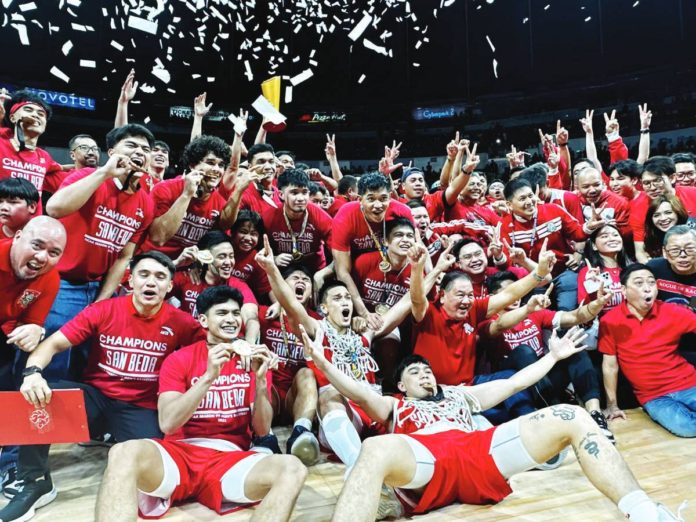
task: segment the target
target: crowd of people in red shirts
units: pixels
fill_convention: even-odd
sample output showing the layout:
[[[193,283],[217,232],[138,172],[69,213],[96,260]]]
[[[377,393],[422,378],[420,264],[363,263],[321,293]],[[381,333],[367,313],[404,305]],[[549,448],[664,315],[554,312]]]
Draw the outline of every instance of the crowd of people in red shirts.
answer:
[[[502,501],[510,492],[509,477],[524,470],[557,468],[571,446],[589,480],[633,521],[679,520],[645,493],[623,460],[608,422],[627,418],[622,408],[639,404],[656,423],[678,437],[696,437],[696,159],[692,155],[650,156],[650,110],[640,105],[640,156],[630,159],[614,114],[604,114],[604,136],[595,136],[592,110],[581,121],[586,140],[586,158],[571,158],[568,131],[558,122],[555,134],[539,134],[545,162],[525,165],[526,152],[511,149],[506,179],[489,179],[478,170],[477,146],[458,134],[446,144],[439,182],[428,188],[422,170],[398,162],[401,144],[386,146],[377,171],[357,177],[341,175],[335,136],[327,136],[325,153],[330,173],[299,163],[290,151],[275,151],[261,127],[253,144],[245,145],[247,112],[241,110],[231,143],[202,132],[206,97],[196,98],[193,132],[174,177],[167,179],[171,150],[144,126],[128,122],[128,104],[135,94],[133,72],[122,87],[114,129],[106,135],[106,158],[96,138],[82,133],[68,142],[73,165],[61,166],[37,145],[49,122],[52,108],[29,91],[6,95],[0,117],[0,272],[0,390],[19,390],[37,410],[46,407],[57,389],[83,389],[91,439],[112,446],[97,502],[95,519],[111,521],[163,516],[174,503],[195,500],[220,513],[256,504],[254,519],[288,520],[310,467],[327,451],[346,465],[346,481],[335,511],[335,520],[370,520],[425,512],[456,502],[480,504]],[[1,521],[26,520],[57,496],[49,468],[49,445],[25,445],[3,449],[4,495],[12,500],[0,510]],[[594,143],[606,139],[612,163],[600,165]],[[272,426],[293,427],[283,452]]]

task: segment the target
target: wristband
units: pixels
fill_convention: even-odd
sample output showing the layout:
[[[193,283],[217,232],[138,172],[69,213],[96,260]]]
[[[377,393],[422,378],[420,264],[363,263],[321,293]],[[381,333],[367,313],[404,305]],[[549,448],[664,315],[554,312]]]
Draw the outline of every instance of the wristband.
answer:
[[[541,282],[545,280],[545,278],[544,276],[540,276],[536,271],[536,270],[531,272],[532,276],[539,282]]]
[[[568,146],[568,142],[564,143],[558,143],[559,148],[560,147],[564,147]]]
[[[30,375],[38,373],[38,374],[42,375],[43,368],[34,365],[26,368],[22,371],[22,377],[26,377]]]
[[[640,134],[648,134],[650,133],[650,129],[648,128],[646,129],[642,129],[640,130]]]

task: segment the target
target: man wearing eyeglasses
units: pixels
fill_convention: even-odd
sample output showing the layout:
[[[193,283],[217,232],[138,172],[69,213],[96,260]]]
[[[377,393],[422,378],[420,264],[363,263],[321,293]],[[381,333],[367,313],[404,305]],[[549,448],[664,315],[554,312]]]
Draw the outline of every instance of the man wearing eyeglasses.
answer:
[[[635,199],[631,201],[629,223],[633,231],[636,255],[637,261],[645,263],[650,259],[644,247],[645,229],[645,221],[649,205],[652,200],[664,195],[673,195],[678,198],[688,213],[690,221],[696,222],[696,187],[676,183],[677,177],[675,163],[669,156],[654,156],[645,162],[641,180],[644,193]]]
[[[675,165],[676,173],[675,172],[676,184],[678,186],[689,186],[691,187],[696,186],[696,157],[690,153],[680,153],[672,155],[672,159]]]

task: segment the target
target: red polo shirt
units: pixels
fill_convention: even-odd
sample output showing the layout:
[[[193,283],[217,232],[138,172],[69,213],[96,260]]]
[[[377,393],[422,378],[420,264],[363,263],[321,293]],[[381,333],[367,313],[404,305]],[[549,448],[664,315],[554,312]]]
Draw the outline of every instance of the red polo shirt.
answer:
[[[478,327],[486,318],[488,307],[489,297],[475,300],[465,320],[461,321],[451,320],[438,303],[431,302],[423,320],[414,324],[414,353],[422,356],[429,360],[433,372],[438,383],[448,385],[469,384],[473,381],[476,358],[475,346]]]
[[[33,324],[42,325],[51,307],[59,288],[60,282],[58,271],[55,267],[48,272],[34,279],[24,280],[17,279],[11,266],[10,259],[10,251],[12,239],[0,241],[0,296],[0,328],[5,334],[9,334],[17,324]]]
[[[609,312],[600,320],[599,339],[599,349],[601,353],[617,356],[620,368],[631,384],[641,405],[663,395],[696,386],[696,368],[687,362],[677,351],[678,345],[683,334],[696,332],[696,314],[685,307],[674,304],[657,301],[642,322],[632,314],[625,301]]]

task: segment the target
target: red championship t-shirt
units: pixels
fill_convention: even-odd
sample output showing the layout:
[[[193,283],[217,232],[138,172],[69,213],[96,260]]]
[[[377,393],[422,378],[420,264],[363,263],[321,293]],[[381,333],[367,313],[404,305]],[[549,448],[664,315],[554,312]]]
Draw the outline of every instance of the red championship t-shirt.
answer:
[[[175,260],[186,247],[195,245],[208,231],[217,226],[220,214],[226,203],[226,199],[220,194],[219,190],[215,190],[206,201],[195,198],[191,199],[181,224],[173,236],[162,246],[156,246],[147,238],[142,247],[142,251],[151,250],[159,250]],[[165,180],[156,184],[150,193],[155,206],[155,218],[162,216],[167,212],[183,192],[185,180],[182,176],[174,179]]]
[[[0,294],[2,298],[0,302],[0,328],[7,335],[19,324],[31,324],[42,325],[51,307],[59,288],[60,283],[59,274],[55,268],[37,278],[25,280],[17,279],[10,263],[10,249],[13,241],[9,239],[0,241]]]
[[[153,220],[153,205],[150,196],[141,188],[132,195],[120,190],[113,179],[108,179],[99,186],[94,193],[80,209],[60,219],[68,234],[67,246],[58,266],[62,279],[77,283],[100,280],[117,259],[120,252],[129,242],[138,243]],[[61,189],[95,172],[95,168],[86,168],[75,172],[65,179]]]
[[[540,358],[545,352],[543,337],[543,329],[553,329],[554,318],[558,312],[551,310],[545,309],[531,313],[522,321],[513,327],[502,332],[494,337],[490,332],[490,324],[499,317],[499,313],[485,321],[480,328],[480,341],[485,347],[487,354],[494,362],[498,363],[513,350],[521,345],[526,345],[533,349]]]
[[[181,303],[180,309],[190,314],[194,317],[197,317],[196,301],[199,295],[206,289],[215,285],[211,285],[203,281],[199,283],[193,283],[187,272],[177,272],[173,280],[173,286],[172,293]],[[244,282],[232,277],[227,282],[228,286],[238,289],[242,293],[244,303],[258,304],[256,299],[250,288]],[[220,285],[226,284],[221,281]]]
[[[61,166],[53,160],[49,153],[39,147],[33,150],[26,149],[20,152],[16,150],[10,140],[0,137],[0,179],[4,179],[10,177],[27,179],[36,187],[40,194],[42,193],[44,182],[47,176],[62,172]]]
[[[215,438],[229,441],[246,451],[250,446],[252,435],[251,429],[252,411],[255,395],[255,374],[237,368],[239,360],[236,356],[222,367],[220,375],[212,384],[190,419],[178,431],[165,435],[165,440],[177,440],[195,438]],[[159,383],[159,393],[176,392],[183,394],[193,386],[207,372],[208,350],[206,341],[200,341],[177,351],[167,358],[162,366]],[[266,378],[270,397],[270,390],[272,382],[270,371]]]
[[[360,208],[360,202],[356,201],[344,204],[334,218],[331,248],[343,252],[350,252],[353,258],[370,251],[376,251],[377,247],[373,240],[366,220]],[[413,223],[413,219],[410,208],[395,200],[390,200],[385,216],[385,222],[396,217],[406,218]],[[376,236],[383,241],[383,232],[384,222],[382,223],[370,223],[370,227]]]
[[[266,210],[274,208],[282,208],[282,202],[280,199],[278,190],[274,185],[272,188],[272,195],[268,196],[258,189],[255,183],[251,183],[245,190],[240,201],[240,209],[248,209],[262,215]]]
[[[372,312],[377,304],[384,304],[391,308],[409,291],[410,286],[411,264],[407,261],[402,269],[393,269],[385,274],[378,267],[382,259],[380,253],[375,251],[366,253],[355,260],[353,264],[353,277],[362,299],[367,308]]]
[[[94,303],[86,308],[59,330],[74,347],[90,339],[91,344],[87,366],[82,381],[95,387],[108,397],[151,409],[156,409],[159,372],[165,357],[181,346],[194,342],[204,335],[199,323],[189,315],[165,303],[154,316],[146,317],[139,315],[132,302],[133,296],[123,296]]]
[[[279,357],[279,367],[274,372],[274,386],[279,389],[288,390],[292,384],[295,375],[301,368],[306,366],[303,344],[300,339],[294,333],[286,315],[282,314],[282,326],[280,318],[272,319],[266,319],[266,313],[269,307],[263,306],[259,310],[261,342]],[[309,315],[319,321],[320,316],[312,310],[308,310]]]
[[[469,383],[473,380],[476,357],[475,347],[477,331],[480,325],[486,318],[488,307],[489,297],[475,300],[464,321],[457,321],[449,318],[439,305],[431,302],[423,320],[414,324],[414,353],[422,356],[430,361],[432,370],[438,383],[452,385]]]
[[[342,195],[335,196],[332,204],[327,211],[327,212],[331,217],[335,217],[339,209],[349,201]]]
[[[684,306],[656,301],[647,316],[641,321],[630,312],[625,301],[604,315],[600,321],[598,349],[602,353],[617,357],[620,368],[631,384],[638,400],[642,404],[670,393],[687,389],[696,386],[696,368],[685,360],[678,352],[678,345],[683,334],[696,332],[696,313]]]
[[[322,208],[310,202],[307,207],[307,219],[305,229],[301,230],[305,217],[289,220],[291,226],[296,238],[296,246],[302,257],[298,262],[314,273],[327,265],[324,252],[324,246],[330,243],[332,229],[332,219]],[[271,246],[275,255],[282,254],[293,254],[293,241],[285,219],[283,207],[276,209],[270,208],[265,211],[262,216],[267,235]]]
[[[271,289],[266,272],[261,268],[254,259],[258,251],[254,250],[245,253],[235,247],[235,264],[232,271],[232,276],[247,284],[252,290],[257,298],[267,294]]]
[[[459,200],[455,204],[445,210],[445,217],[447,221],[463,220],[472,224],[476,224],[483,227],[490,227],[491,231],[502,220],[494,211],[487,207],[476,203],[472,205],[468,205]]]

